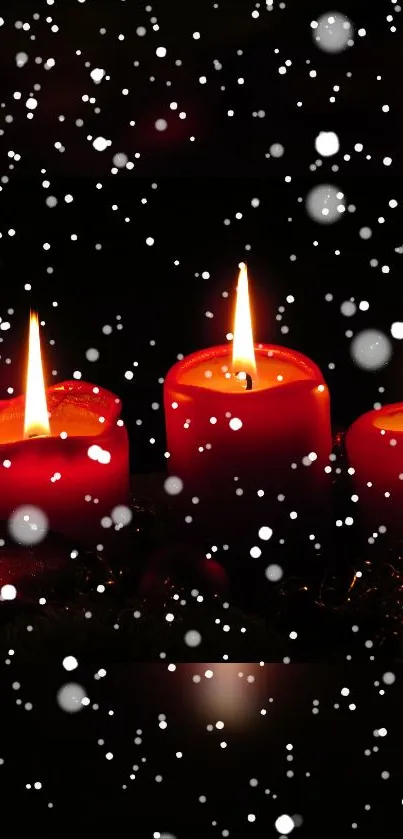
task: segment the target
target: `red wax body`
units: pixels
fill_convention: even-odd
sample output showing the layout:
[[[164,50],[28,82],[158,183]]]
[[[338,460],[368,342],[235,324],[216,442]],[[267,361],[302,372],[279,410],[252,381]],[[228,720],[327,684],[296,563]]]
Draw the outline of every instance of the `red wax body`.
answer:
[[[110,514],[115,505],[127,504],[129,489],[128,435],[120,417],[121,403],[117,397],[102,388],[80,381],[68,381],[49,388],[47,392],[47,402],[50,419],[51,436],[23,439],[25,396],[0,402],[0,519],[5,520],[20,506],[31,505],[39,508],[48,516],[50,528],[67,536],[90,542],[108,532],[101,525],[101,518]],[[91,449],[92,454],[99,455],[100,460],[93,460],[87,452],[93,446],[99,447],[99,451]]]
[[[265,500],[275,501],[278,495],[284,494],[287,511],[300,511],[303,505],[315,505],[328,481],[324,471],[332,448],[330,419],[329,393],[320,371],[308,358],[292,350],[276,346],[259,344],[255,347],[257,376],[248,392],[231,373],[231,348],[227,345],[215,347],[191,355],[171,368],[164,382],[164,401],[170,474],[181,478],[185,484],[181,498],[186,500],[189,515],[196,516],[203,507],[211,519],[232,518],[231,533],[236,533],[235,514],[253,516],[250,499],[258,497],[261,524],[270,524],[265,513],[268,505],[256,491],[263,490]],[[245,496],[249,499],[248,506],[242,509],[234,501]],[[200,500],[197,504],[191,503],[194,496]]]
[[[382,524],[394,535],[403,531],[403,403],[397,403],[365,413],[353,423],[346,435],[346,451],[350,466],[355,470],[353,480],[359,500],[357,505],[362,516],[367,522],[367,533],[376,532]]]

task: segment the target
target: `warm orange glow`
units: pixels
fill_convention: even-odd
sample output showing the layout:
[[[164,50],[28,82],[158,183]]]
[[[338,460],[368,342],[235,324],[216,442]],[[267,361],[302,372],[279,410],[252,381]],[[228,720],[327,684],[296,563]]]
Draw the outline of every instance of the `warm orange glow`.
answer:
[[[38,317],[36,313],[31,313],[30,320],[29,340],[28,363],[25,404],[24,431],[24,437],[27,438],[38,436],[50,436],[50,429],[42,362],[41,355],[39,325]]]
[[[235,317],[233,345],[232,359],[233,373],[242,372],[256,377],[256,363],[254,347],[248,285],[247,269],[245,264],[241,262],[237,290],[237,299]]]

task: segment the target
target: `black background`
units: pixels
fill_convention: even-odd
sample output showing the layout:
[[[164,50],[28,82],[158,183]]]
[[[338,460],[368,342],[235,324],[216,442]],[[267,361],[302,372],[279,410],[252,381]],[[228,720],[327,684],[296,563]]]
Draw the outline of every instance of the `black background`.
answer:
[[[79,369],[84,379],[111,389],[122,398],[130,438],[132,472],[163,471],[165,446],[161,382],[176,357],[223,341],[231,329],[238,262],[248,263],[256,340],[288,345],[310,356],[323,370],[331,391],[334,429],[344,428],[377,401],[392,402],[402,399],[403,352],[396,340],[392,362],[379,373],[366,373],[353,366],[345,331],[374,327],[389,333],[392,322],[403,319],[400,267],[402,158],[401,33],[394,4],[346,2],[338,9],[368,33],[345,52],[329,55],[313,44],[310,22],[331,9],[323,2],[287,0],[253,19],[251,0],[184,3],[178,1],[143,3],[127,0],[58,0],[53,4],[16,1],[0,5],[0,129],[0,316],[12,326],[1,334],[0,398],[23,388],[29,308],[40,310],[47,380],[64,380]],[[103,665],[102,656],[81,663],[77,678],[100,708],[70,718],[57,709],[54,697],[60,684],[69,679],[58,660],[19,661],[17,648],[11,664],[2,665],[1,698],[4,729],[3,816],[14,828],[60,836],[151,836],[168,829],[179,838],[200,836],[269,837],[278,835],[273,825],[280,813],[301,813],[304,821],[292,836],[401,836],[399,681],[379,698],[386,663],[376,659],[359,670],[343,656],[339,667],[277,666],[267,674],[266,702],[274,682],[282,715],[265,728],[238,723],[225,756],[206,739],[205,724],[216,717],[198,718],[184,676],[167,673],[166,664],[111,664],[104,680],[93,684],[94,672]],[[336,183],[351,208],[335,225],[318,225],[307,216],[303,200],[314,185]],[[340,138],[340,152],[313,171],[316,135],[332,129]],[[137,761],[133,740],[137,728],[155,732],[143,750],[149,767],[140,781],[127,781],[131,765]],[[170,703],[177,716],[169,748],[155,719]],[[295,779],[286,779],[285,746],[296,737],[300,748]],[[342,301],[369,301],[370,309],[348,319],[339,312]],[[332,709],[346,683],[355,695],[356,711]],[[135,165],[111,175],[113,154],[124,152]],[[277,801],[256,792],[247,785],[251,776],[279,795]],[[87,137],[104,136],[113,142],[105,152],[96,152]],[[94,67],[104,68],[111,78],[95,86],[89,75]],[[32,120],[27,120],[26,98],[34,93],[39,103]],[[207,816],[197,800],[200,793],[214,796]],[[283,158],[266,157],[273,142],[285,147]],[[174,752],[181,747],[186,754],[185,770],[178,770]],[[317,698],[327,711],[311,719],[312,698]],[[88,362],[84,353],[92,346],[101,352],[98,362]],[[57,61],[50,71],[34,61],[36,56]],[[374,741],[372,730],[386,725],[388,737]],[[3,661],[8,655],[10,641],[6,628],[2,636]],[[373,237],[365,242],[358,234],[362,226],[371,226]],[[18,69],[14,56],[24,50],[30,58]],[[155,120],[167,118],[168,131],[156,132]],[[381,754],[366,758],[363,751],[377,744]],[[46,207],[47,194],[59,199],[56,208]],[[301,776],[314,765],[312,786]],[[277,71],[289,58],[293,62],[284,76]],[[44,785],[41,791],[25,790],[38,779]],[[156,58],[157,46],[167,47],[167,57]],[[247,812],[257,813],[257,823],[247,824]],[[151,15],[156,16],[160,30],[152,32]],[[28,32],[15,25],[16,20],[31,24]],[[278,306],[286,306],[282,322],[277,321]],[[137,26],[146,26],[146,37],[136,35]],[[111,763],[103,757],[108,748],[115,754]],[[106,323],[114,328],[111,335],[101,333]],[[193,673],[203,665],[181,665]],[[166,679],[177,679],[170,695]],[[392,772],[389,780],[380,779],[383,769]],[[96,96],[96,104],[82,101],[84,96]],[[153,781],[160,770],[165,783]],[[363,815],[366,802],[374,811]]]

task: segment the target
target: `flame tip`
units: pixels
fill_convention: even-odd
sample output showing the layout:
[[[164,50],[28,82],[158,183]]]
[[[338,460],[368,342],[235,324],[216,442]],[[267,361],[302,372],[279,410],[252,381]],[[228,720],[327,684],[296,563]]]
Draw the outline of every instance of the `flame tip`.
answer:
[[[50,429],[41,354],[39,321],[37,312],[30,310],[29,344],[24,423],[24,437],[28,438],[36,436],[50,436]]]
[[[248,286],[247,268],[245,263],[239,263],[240,270],[237,289],[237,297],[235,315],[235,323],[233,333],[233,342],[232,363],[234,372],[237,369],[249,375],[251,374],[256,375],[256,364],[251,316]]]

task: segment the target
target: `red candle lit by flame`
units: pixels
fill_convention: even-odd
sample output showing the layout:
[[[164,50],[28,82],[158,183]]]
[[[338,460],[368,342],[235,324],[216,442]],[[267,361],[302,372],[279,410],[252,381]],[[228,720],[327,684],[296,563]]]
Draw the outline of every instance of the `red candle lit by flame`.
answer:
[[[101,520],[119,505],[127,505],[129,486],[128,453],[128,437],[123,422],[120,418],[121,402],[116,396],[100,387],[80,381],[68,381],[45,388],[40,342],[38,316],[32,312],[30,322],[26,394],[0,403],[0,519],[7,520],[20,508],[33,505],[46,515],[50,529],[87,542],[98,541],[103,531]]]
[[[310,359],[291,349],[273,345],[254,344],[246,265],[240,264],[232,353],[229,345],[218,346],[192,354],[173,366],[166,376],[164,387],[164,399],[170,474],[181,479],[184,488],[177,501],[189,518],[202,521],[206,534],[216,532],[229,542],[237,538],[237,531],[268,523],[278,516],[278,495],[284,494],[286,513],[314,504],[322,496],[327,477],[323,471],[331,452],[330,403],[328,390],[320,370]]]
[[[353,482],[356,491],[357,513],[365,530],[365,534],[373,543],[381,533],[380,545],[403,537],[403,403],[396,403],[372,410],[359,417],[350,427],[346,435],[346,450]]]

